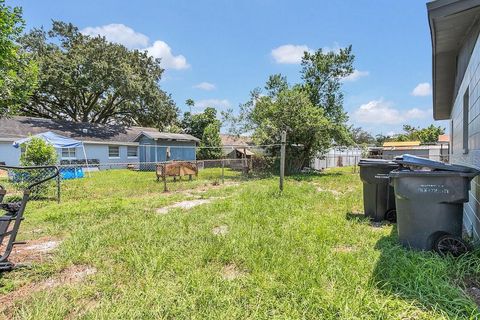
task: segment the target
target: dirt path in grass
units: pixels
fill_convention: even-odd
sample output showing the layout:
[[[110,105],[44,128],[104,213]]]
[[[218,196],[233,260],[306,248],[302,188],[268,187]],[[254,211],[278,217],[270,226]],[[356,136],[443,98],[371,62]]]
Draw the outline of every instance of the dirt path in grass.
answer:
[[[50,260],[52,256],[53,251],[58,247],[62,240],[60,239],[49,237],[43,237],[38,239],[26,241],[26,244],[15,245],[9,257],[9,261],[15,264],[29,265],[33,263],[41,263]],[[4,240],[4,244],[0,246],[0,253],[3,253],[5,249],[5,244],[6,240]]]
[[[215,197],[203,198],[202,194],[208,191],[217,189],[221,189],[225,187],[232,186],[237,186],[241,184],[237,182],[226,182],[228,183],[217,185],[205,185],[197,188],[186,190],[180,191],[181,194],[192,197],[194,197],[197,199],[186,200],[174,203],[170,205],[159,208],[156,209],[156,213],[163,215],[163,214],[167,214],[170,210],[178,208],[185,210],[188,210],[198,206],[210,203],[215,200],[224,199],[227,197]]]
[[[0,296],[0,314],[5,315],[8,319],[12,318],[13,312],[13,307],[16,302],[23,301],[27,301],[30,296],[35,293],[44,290],[49,290],[61,286],[72,285],[80,283],[90,276],[97,272],[96,268],[86,265],[73,265],[50,277],[43,281],[25,285],[12,292]]]
[[[169,213],[170,210],[178,208],[185,210],[188,210],[198,206],[210,203],[215,200],[224,199],[227,197],[212,197],[210,198],[200,199],[186,200],[174,203],[170,205],[156,209],[156,213],[161,214],[161,215]]]

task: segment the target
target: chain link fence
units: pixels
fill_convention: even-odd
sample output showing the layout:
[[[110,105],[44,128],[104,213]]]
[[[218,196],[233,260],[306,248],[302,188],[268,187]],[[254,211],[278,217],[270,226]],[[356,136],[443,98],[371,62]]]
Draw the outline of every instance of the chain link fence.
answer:
[[[60,201],[60,177],[58,174],[58,168],[55,166],[19,167],[5,166],[0,165],[0,190],[2,190],[3,195],[3,200],[10,202],[20,201],[27,190],[29,194],[29,200],[51,200]]]

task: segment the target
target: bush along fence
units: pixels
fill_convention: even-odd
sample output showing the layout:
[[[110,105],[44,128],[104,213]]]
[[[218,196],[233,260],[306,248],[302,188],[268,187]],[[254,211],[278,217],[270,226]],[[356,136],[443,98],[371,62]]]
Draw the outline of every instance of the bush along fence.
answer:
[[[60,201],[61,189],[60,177],[57,166],[30,166],[16,167],[0,165],[0,189],[5,191],[5,200],[9,202],[16,202],[21,201],[26,190],[28,189],[29,196],[29,200],[53,200]]]

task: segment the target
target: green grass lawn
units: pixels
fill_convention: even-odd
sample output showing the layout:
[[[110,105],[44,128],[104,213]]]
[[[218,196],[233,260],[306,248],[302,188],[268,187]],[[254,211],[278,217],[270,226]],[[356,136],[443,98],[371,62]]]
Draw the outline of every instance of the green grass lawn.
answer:
[[[226,186],[210,188],[212,181],[220,176],[213,168],[204,170],[197,181],[170,183],[170,193],[162,193],[162,184],[155,182],[154,173],[119,171],[99,172],[89,179],[64,182],[63,202],[30,202],[20,234],[21,238],[29,240],[48,236],[63,241],[49,260],[35,264],[29,269],[21,269],[0,275],[0,295],[7,295],[50,278],[74,265],[92,266],[97,271],[82,281],[33,291],[21,299],[17,299],[8,316],[24,319],[56,319],[73,318],[96,319],[392,319],[476,319],[480,317],[477,307],[465,292],[465,281],[478,278],[480,267],[478,251],[458,259],[438,257],[435,253],[410,252],[397,245],[394,226],[387,225],[374,227],[362,217],[362,190],[358,175],[352,173],[351,167],[316,175],[295,176],[287,179],[284,194],[279,194],[277,177],[245,181],[234,172],[227,172]],[[166,214],[156,213],[157,209],[177,202],[200,197],[213,201],[188,210],[174,209]],[[226,233],[218,235],[211,231],[220,226]]]

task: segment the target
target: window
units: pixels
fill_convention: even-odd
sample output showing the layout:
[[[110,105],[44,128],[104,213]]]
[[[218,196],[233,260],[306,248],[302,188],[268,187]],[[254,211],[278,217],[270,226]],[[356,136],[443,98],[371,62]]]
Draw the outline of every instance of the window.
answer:
[[[468,149],[469,129],[469,90],[468,87],[463,97],[463,153],[466,154],[468,153]]]
[[[108,154],[109,158],[118,158],[120,157],[119,150],[119,146],[109,146],[108,149]]]
[[[63,159],[75,159],[76,157],[76,149],[74,148],[62,148],[62,152],[61,155]]]
[[[135,146],[128,146],[127,149],[127,157],[138,157],[138,148]]]

